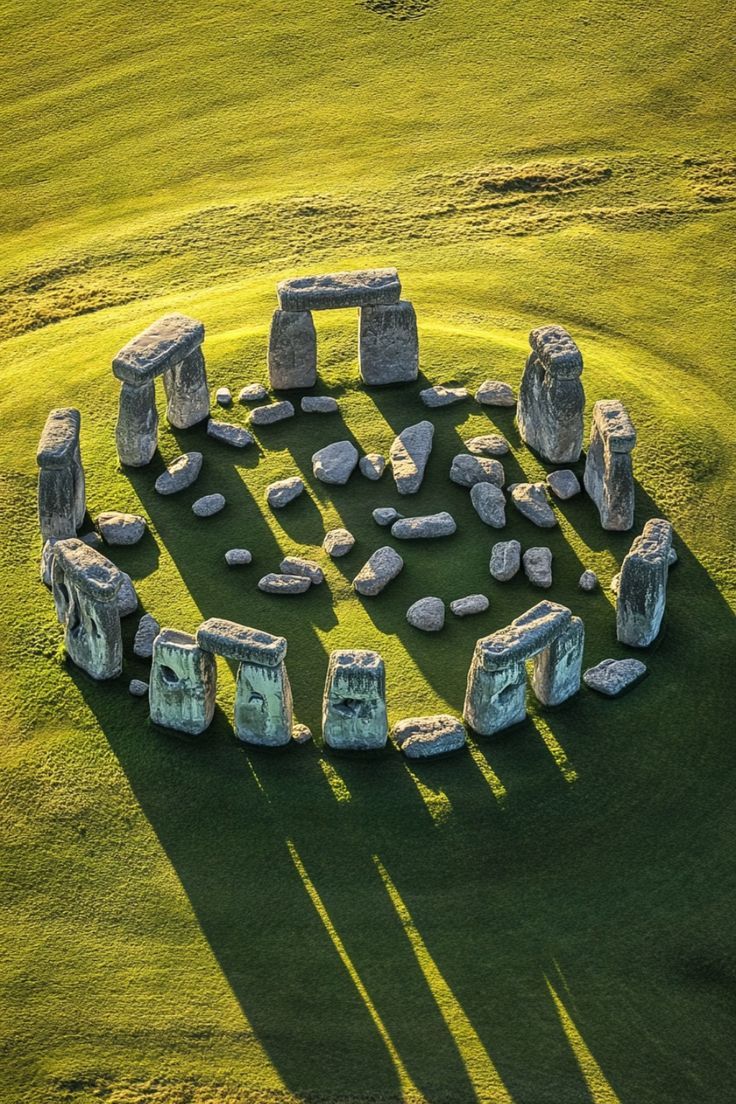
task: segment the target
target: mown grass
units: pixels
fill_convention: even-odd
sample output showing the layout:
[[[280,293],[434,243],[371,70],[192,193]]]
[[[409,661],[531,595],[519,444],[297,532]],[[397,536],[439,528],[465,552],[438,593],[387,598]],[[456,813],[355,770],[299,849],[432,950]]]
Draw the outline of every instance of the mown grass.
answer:
[[[242,1104],[263,1100],[348,1101],[719,1102],[730,1097],[736,951],[733,938],[733,539],[732,256],[724,246],[734,228],[726,11],[709,3],[603,8],[473,3],[312,5],[261,0],[242,13],[225,4],[127,11],[88,1],[72,7],[8,5],[2,71],[3,256],[0,261],[3,688],[3,1050],[0,1099],[27,1104]],[[349,436],[363,449],[386,450],[396,430],[425,416],[414,386],[371,393],[358,385],[353,313],[318,316],[321,390],[340,399],[340,417],[305,417],[259,432],[257,447],[242,453],[162,424],[160,459],[140,473],[118,471],[113,440],[116,393],[109,360],[129,336],[169,308],[203,318],[212,387],[261,379],[275,280],[292,272],[395,262],[419,317],[423,374],[429,382],[519,380],[529,327],[553,319],[568,325],[584,350],[587,399],[620,395],[639,428],[637,526],[656,513],[671,518],[678,536],[665,635],[648,660],[651,676],[620,703],[584,694],[558,712],[533,710],[527,724],[451,760],[409,769],[396,753],[365,762],[299,747],[278,755],[236,746],[231,736],[232,672],[222,663],[216,722],[200,742],[153,732],[126,679],[146,672],[130,651],[136,617],[126,624],[126,676],[100,687],[59,660],[59,630],[37,572],[34,446],[49,407],[80,406],[90,513],[129,507],[149,517],[150,537],[113,558],[134,577],[144,609],[183,630],[216,613],[287,635],[297,715],[319,732],[320,694],[331,647],[376,646],[386,658],[390,716],[460,708],[472,643],[539,599],[523,579],[500,587],[486,571],[493,539],[446,474],[462,437],[496,428],[511,440],[507,480],[545,470],[520,444],[510,415],[467,404],[433,414],[437,443],[415,511],[450,508],[460,528],[450,541],[405,548],[407,570],[381,599],[360,601],[349,587],[354,571],[387,536],[369,517],[375,504],[404,507],[389,478],[329,489],[311,479],[310,456],[319,445]],[[582,498],[560,507],[560,531],[547,535],[514,515],[503,535],[554,548],[554,597],[585,617],[587,662],[617,654],[610,593],[582,596],[575,583],[584,565],[610,579],[631,538],[603,533]],[[327,566],[327,584],[293,603],[260,595],[255,581],[296,549],[317,555],[324,529],[344,522],[358,538],[352,554]],[[406,606],[428,592],[449,599],[476,590],[490,594],[490,611],[428,638],[405,624]],[[197,487],[170,501],[151,490],[162,461],[191,446],[207,456]],[[278,516],[264,507],[265,484],[297,470],[308,476],[308,495]],[[190,515],[192,498],[211,489],[227,494],[227,510],[205,523]],[[229,572],[221,556],[233,544],[253,549],[252,566]]]

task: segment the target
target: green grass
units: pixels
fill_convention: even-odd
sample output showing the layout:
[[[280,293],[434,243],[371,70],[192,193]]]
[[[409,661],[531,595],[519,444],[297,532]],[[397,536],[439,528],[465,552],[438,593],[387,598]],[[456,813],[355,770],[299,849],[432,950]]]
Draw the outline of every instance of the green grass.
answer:
[[[734,557],[733,240],[735,188],[728,9],[710,2],[529,5],[462,0],[388,4],[339,0],[117,8],[91,0],[65,5],[6,4],[1,72],[0,451],[3,586],[2,803],[2,1102],[24,1104],[207,1104],[510,1100],[518,1104],[722,1104],[734,1092],[734,893],[733,610],[736,599]],[[387,536],[369,517],[374,505],[401,504],[389,478],[331,489],[311,480],[310,453],[348,435],[363,449],[386,450],[396,430],[425,416],[414,386],[370,393],[358,385],[354,313],[317,316],[322,391],[340,399],[340,417],[301,417],[258,433],[258,448],[241,453],[162,423],[161,458],[201,446],[206,465],[196,487],[169,501],[151,490],[163,460],[140,472],[118,471],[113,438],[117,389],[109,361],[130,336],[169,308],[203,318],[212,387],[265,379],[265,342],[277,278],[297,272],[396,263],[419,316],[422,373],[431,382],[519,381],[530,326],[554,319],[568,326],[583,349],[587,398],[621,396],[637,424],[637,528],[657,514],[673,521],[680,562],[671,575],[666,634],[647,660],[651,676],[619,703],[583,694],[456,758],[410,769],[397,753],[361,762],[308,746],[271,754],[234,745],[231,728],[233,673],[222,663],[216,720],[204,738],[188,742],[149,728],[145,704],[128,696],[127,678],[146,674],[130,647],[137,617],[125,622],[126,673],[100,686],[60,660],[60,631],[38,572],[34,450],[48,408],[69,403],[81,408],[89,509],[140,509],[150,520],[150,537],[114,559],[134,576],[143,609],[187,631],[214,614],[286,634],[297,716],[317,730],[328,651],[344,645],[377,647],[386,658],[390,718],[460,707],[474,639],[506,623],[541,597],[522,579],[498,586],[486,571],[494,538],[445,475],[462,437],[496,427],[511,440],[507,479],[545,470],[520,444],[510,415],[467,404],[436,413],[436,447],[414,512],[450,508],[460,528],[451,540],[406,548],[407,570],[380,599],[360,601],[349,586],[354,571]],[[560,507],[561,531],[544,535],[512,512],[504,536],[554,548],[554,597],[585,617],[587,663],[627,652],[616,644],[610,593],[582,596],[575,583],[584,565],[610,579],[632,537],[603,533],[583,498]],[[255,582],[289,551],[317,552],[325,528],[346,523],[358,540],[351,555],[328,565],[326,585],[293,602],[260,595]],[[490,611],[428,638],[405,624],[407,605],[428,592],[449,599],[476,590],[490,595]],[[276,516],[263,505],[266,484],[298,469],[308,475],[308,495]],[[217,489],[229,499],[221,516],[199,523],[187,508],[197,495]],[[233,544],[253,549],[252,566],[228,572],[221,556]]]

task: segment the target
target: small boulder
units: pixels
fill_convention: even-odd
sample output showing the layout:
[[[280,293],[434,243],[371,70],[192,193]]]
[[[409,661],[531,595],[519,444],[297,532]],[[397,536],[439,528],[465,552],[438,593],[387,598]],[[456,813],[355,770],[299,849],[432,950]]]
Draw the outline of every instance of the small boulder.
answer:
[[[134,696],[139,697],[143,697],[148,694],[149,686],[148,682],[138,679],[132,679],[129,684],[129,693]]]
[[[420,398],[426,407],[433,408],[444,407],[467,399],[468,395],[467,389],[463,387],[446,387],[442,385],[438,385],[421,391]]]
[[[252,383],[243,387],[239,393],[238,400],[240,403],[263,402],[268,398],[268,392],[265,386],[259,383]]]
[[[450,603],[450,610],[455,616],[462,617],[468,616],[484,612],[489,608],[489,600],[484,594],[472,594],[455,600]]]
[[[142,516],[114,511],[108,511],[100,514],[96,520],[97,527],[105,542],[109,545],[133,545],[139,542],[145,533],[147,526],[146,520]]]
[[[215,397],[217,404],[223,407],[227,407],[231,405],[232,401],[232,395],[230,390],[227,386],[219,387],[216,392]]]
[[[427,463],[432,450],[434,427],[432,423],[426,420],[403,429],[393,441],[390,450],[390,458],[393,476],[398,492],[403,495],[417,493],[422,483]]]
[[[133,645],[133,652],[137,657],[145,659],[150,659],[152,655],[153,643],[161,630],[159,622],[150,614],[146,613],[140,619],[135,635]]]
[[[393,507],[377,507],[372,512],[372,516],[375,522],[382,526],[387,526],[391,525],[403,516]]]
[[[207,435],[211,438],[227,444],[237,448],[242,448],[252,444],[254,439],[250,433],[245,429],[229,423],[209,419],[207,426]]]
[[[361,458],[359,464],[360,470],[363,475],[370,480],[375,481],[380,479],[386,467],[386,460],[381,454],[375,453],[369,453]]]
[[[192,506],[192,510],[195,515],[202,518],[213,516],[222,510],[226,504],[226,499],[221,493],[214,493],[202,497],[195,501]]]
[[[499,434],[488,434],[472,437],[464,442],[466,448],[469,452],[474,454],[495,457],[499,457],[505,455],[509,452],[509,445],[505,437]]]
[[[231,548],[225,554],[225,560],[227,565],[231,567],[246,565],[252,563],[252,554],[248,549],[242,548]]]
[[[494,484],[498,487],[502,487],[505,480],[505,475],[503,467],[497,459],[482,456],[467,454],[460,454],[455,456],[452,462],[449,476],[450,480],[460,486],[467,487],[472,487],[481,482]]]
[[[195,451],[191,451],[176,458],[158,478],[155,483],[155,490],[162,495],[168,495],[179,492],[194,483],[200,473],[203,461],[202,453]]]
[[[579,482],[574,472],[569,469],[563,469],[550,472],[547,477],[546,483],[558,499],[565,500],[571,498],[580,493],[581,487]]]
[[[408,759],[425,759],[447,754],[463,747],[466,742],[466,735],[463,723],[458,719],[450,715],[437,715],[407,718],[397,723],[391,730],[391,739]]]
[[[303,413],[311,413],[326,414],[338,412],[339,408],[338,402],[332,397],[328,396],[304,396],[301,401],[300,406]]]
[[[583,680],[588,687],[608,697],[616,697],[634,686],[646,676],[647,668],[645,664],[638,660],[631,658],[625,659],[605,659],[595,666],[586,670],[583,675]]]
[[[442,599],[435,597],[425,597],[412,604],[407,611],[406,618],[409,624],[418,629],[428,632],[435,632],[440,630],[444,627],[445,619],[445,604]]]
[[[267,425],[276,423],[294,416],[295,412],[292,402],[285,400],[254,408],[251,412],[250,417],[251,424],[256,425]]]
[[[552,585],[552,551],[547,547],[532,547],[526,550],[523,555],[523,564],[525,573],[530,582],[535,586],[547,588]]]
[[[374,596],[381,592],[401,571],[405,565],[401,556],[391,546],[384,546],[373,553],[357,574],[353,580],[353,586],[357,593],[366,596]]]
[[[550,528],[557,525],[557,520],[545,494],[545,484],[541,482],[535,483],[518,483],[509,488],[512,501],[522,515],[539,527]]]
[[[453,517],[447,511],[442,511],[435,514],[408,518],[401,518],[395,521],[391,528],[391,535],[398,539],[430,539],[450,536],[456,532],[457,526]]]
[[[327,484],[338,485],[344,485],[348,480],[358,462],[359,454],[354,445],[349,441],[339,441],[324,447],[313,454],[312,459],[313,474],[318,479]]]
[[[326,553],[333,558],[339,558],[349,553],[355,544],[355,538],[346,528],[336,528],[326,532],[322,546]]]
[[[322,583],[324,579],[324,574],[320,566],[314,561],[299,557],[290,556],[284,558],[280,564],[280,572],[284,575],[288,575],[301,576],[309,579],[312,584],[317,585]]]
[[[304,489],[304,484],[301,478],[294,476],[288,478],[276,481],[270,484],[266,489],[266,498],[269,505],[274,509],[279,509],[285,507],[302,493]]]
[[[506,523],[506,517],[505,513],[506,499],[504,494],[500,487],[488,482],[482,482],[474,485],[471,489],[470,494],[471,502],[482,521],[489,526],[499,529],[504,527]]]
[[[513,407],[516,403],[516,396],[511,386],[503,382],[495,380],[486,380],[480,385],[475,394],[475,401],[482,405],[505,407]]]
[[[118,611],[121,618],[128,616],[135,612],[138,608],[139,603],[137,593],[131,578],[127,573],[121,571],[122,579],[122,584],[117,596]]]
[[[292,730],[292,739],[295,744],[304,744],[312,740],[312,733],[310,729],[307,725],[300,723],[294,723]]]
[[[578,585],[580,589],[586,592],[594,591],[598,585],[598,579],[596,573],[589,569],[586,569],[581,575],[578,582]]]
[[[259,579],[258,588],[263,592],[280,595],[291,595],[305,593],[311,586],[311,581],[308,577],[286,574],[270,573]]]
[[[518,573],[521,563],[521,547],[519,542],[515,540],[497,542],[492,549],[490,561],[490,573],[497,581],[504,582],[508,581]]]

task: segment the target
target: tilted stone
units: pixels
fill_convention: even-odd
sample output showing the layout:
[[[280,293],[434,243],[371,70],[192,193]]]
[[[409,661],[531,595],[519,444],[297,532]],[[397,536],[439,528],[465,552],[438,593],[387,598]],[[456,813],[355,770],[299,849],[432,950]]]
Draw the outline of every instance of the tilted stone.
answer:
[[[208,417],[210,412],[210,398],[204,358],[201,348],[197,348],[184,359],[167,367],[163,375],[163,381],[167,399],[167,421],[176,428],[185,429],[198,424]]]
[[[588,687],[608,697],[617,697],[642,680],[647,674],[647,669],[644,663],[632,658],[626,659],[605,659],[595,666],[586,670],[583,675],[583,680]]]
[[[202,497],[196,500],[192,506],[192,512],[197,516],[202,518],[212,516],[220,512],[226,506],[226,499],[221,493],[214,493]]]
[[[217,672],[214,656],[199,647],[193,635],[164,627],[154,641],[149,688],[150,717],[154,724],[192,735],[198,735],[206,730],[214,716]]]
[[[273,314],[269,333],[267,361],[271,388],[278,390],[313,387],[316,383],[317,347],[316,331],[311,313],[307,310],[288,311],[277,309]]]
[[[229,423],[217,421],[210,419],[207,426],[207,435],[212,438],[227,444],[233,447],[243,448],[253,443],[253,437],[248,431],[241,427]]]
[[[466,449],[473,454],[484,455],[494,457],[499,457],[508,454],[509,450],[509,445],[505,437],[499,434],[488,434],[472,437],[464,442]]]
[[[598,508],[602,527],[609,531],[627,531],[633,526],[635,490],[631,453],[636,443],[636,431],[623,404],[617,400],[600,400],[594,404],[591,432],[584,473],[584,484],[587,492]]]
[[[384,546],[372,554],[352,581],[355,591],[365,596],[374,596],[381,592],[403,569],[404,562],[401,556],[390,546]]]
[[[339,558],[349,553],[355,544],[355,537],[346,528],[335,528],[326,533],[322,544],[324,551],[333,558]]]
[[[292,556],[287,556],[280,562],[280,570],[281,574],[303,576],[309,579],[313,585],[318,585],[322,583],[324,579],[324,574],[319,564],[314,561],[300,557]]]
[[[159,418],[156,405],[155,384],[154,380],[148,380],[139,385],[135,385],[125,382],[121,386],[119,400],[118,417],[115,430],[116,448],[120,463],[125,466],[140,467],[147,465],[155,454],[158,444],[158,432]]]
[[[325,742],[329,747],[347,750],[365,750],[378,749],[385,746],[388,734],[385,694],[385,670],[383,661],[377,652],[366,650],[338,650],[331,653],[328,668],[323,699],[323,734]]]
[[[502,489],[491,482],[480,482],[472,486],[470,493],[471,502],[481,520],[489,526],[500,529],[506,525],[506,517],[505,513],[506,499]]]
[[[497,581],[504,582],[508,581],[518,573],[521,563],[521,547],[519,542],[515,540],[497,542],[492,549],[489,568],[491,574]]]
[[[452,462],[449,477],[452,482],[464,487],[472,487],[480,483],[490,483],[502,488],[505,480],[505,475],[503,467],[497,459],[482,456],[467,454],[460,454],[455,456]]]
[[[361,307],[359,326],[359,369],[361,378],[366,385],[375,386],[414,381],[417,377],[419,364],[417,323],[413,306],[409,301],[403,300],[392,304]]]
[[[391,729],[391,739],[406,757],[412,759],[425,759],[447,754],[463,747],[466,742],[465,728],[462,721],[450,715],[441,714],[432,716],[410,717],[399,722]]]
[[[455,404],[468,398],[468,392],[466,388],[462,387],[448,387],[441,385],[437,385],[420,391],[420,398],[424,405],[430,408],[439,408]]]
[[[529,338],[532,351],[527,361],[520,388],[517,412],[517,422],[521,436],[527,445],[551,463],[576,462],[582,450],[584,393],[580,377],[582,370],[582,356],[568,332],[559,325],[541,327],[532,331]]]
[[[401,287],[397,270],[393,267],[290,278],[277,283],[277,294],[281,311],[305,311],[380,305],[396,303],[400,297]]]
[[[325,483],[333,485],[345,485],[358,463],[359,453],[351,441],[339,441],[326,446],[314,453],[312,457],[313,474],[316,478]]]
[[[362,474],[370,480],[375,481],[381,478],[386,467],[386,460],[381,454],[375,453],[369,453],[362,457],[359,462],[359,467]]]
[[[297,575],[274,573],[268,573],[259,580],[258,587],[262,592],[279,595],[290,595],[301,594],[309,590],[312,584],[308,577]]]
[[[147,528],[147,522],[142,516],[115,511],[106,511],[97,516],[96,523],[98,530],[107,544],[127,546],[136,544],[141,540]]]
[[[400,494],[412,494],[417,492],[421,485],[432,448],[434,427],[430,421],[422,421],[401,431],[392,443],[390,451],[390,460],[397,489]]]
[[[540,482],[536,483],[518,483],[509,487],[512,502],[522,515],[539,527],[551,528],[557,525],[557,519],[550,505],[545,492],[545,483]]]
[[[287,641],[284,637],[275,635],[222,618],[210,618],[201,624],[197,630],[196,637],[197,643],[204,651],[242,662],[258,663],[267,666],[275,666],[284,660],[287,650]]]
[[[300,407],[303,413],[311,413],[324,414],[335,413],[339,411],[339,405],[336,399],[330,396],[304,396],[301,400]]]
[[[431,539],[449,536],[456,532],[457,526],[453,517],[446,510],[430,515],[402,518],[394,522],[391,528],[391,534],[394,538],[403,539]]]
[[[511,386],[503,382],[494,380],[485,380],[475,392],[475,401],[482,405],[487,405],[503,407],[513,407],[516,403],[516,396]]]
[[[113,360],[113,374],[122,381],[137,385],[153,379],[175,364],[179,363],[200,347],[204,339],[204,324],[179,313],[171,313],[153,323],[124,346]]]
[[[406,616],[407,622],[414,627],[423,631],[434,632],[441,630],[444,626],[445,620],[445,605],[442,599],[433,596],[429,596],[420,599],[412,604],[407,611]]]
[[[489,599],[484,594],[472,594],[455,600],[450,603],[450,610],[455,616],[462,617],[473,615],[486,611],[489,607]]]
[[[568,469],[554,471],[549,473],[546,480],[547,484],[556,497],[562,500],[567,500],[581,492],[580,484],[574,472]]]
[[[134,637],[133,650],[135,655],[140,658],[151,658],[153,646],[153,642],[160,631],[160,623],[150,614],[146,613],[141,617]]]
[[[252,410],[250,416],[250,422],[254,425],[266,425],[273,424],[294,416],[295,412],[292,402],[284,400],[263,406],[257,407]]]
[[[552,585],[552,552],[547,546],[528,548],[524,553],[522,559],[525,573],[529,581],[535,586],[547,588]]]
[[[176,458],[157,479],[155,483],[155,490],[162,495],[168,495],[176,493],[192,485],[198,477],[202,468],[203,458],[202,453],[195,451],[191,451]]]
[[[283,508],[300,495],[304,489],[304,484],[301,478],[294,476],[271,483],[266,489],[266,498],[268,503],[272,508],[277,509]]]
[[[635,647],[646,647],[655,640],[659,632],[665,611],[670,549],[672,538],[672,527],[665,519],[652,519],[647,522],[641,535],[636,538],[622,564],[617,594],[616,609],[617,637],[620,642]]]

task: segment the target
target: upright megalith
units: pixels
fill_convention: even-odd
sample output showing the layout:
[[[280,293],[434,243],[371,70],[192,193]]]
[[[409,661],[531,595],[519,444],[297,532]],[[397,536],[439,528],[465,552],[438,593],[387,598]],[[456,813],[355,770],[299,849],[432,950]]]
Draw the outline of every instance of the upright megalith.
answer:
[[[277,309],[273,314],[269,333],[267,358],[270,386],[277,390],[314,387],[316,381],[317,345],[316,332],[312,315],[309,310],[288,310]]]
[[[118,418],[115,431],[117,453],[121,464],[132,467],[139,467],[148,465],[157,450],[159,417],[156,405],[155,386],[153,379],[139,385],[123,382],[120,390]]]
[[[323,698],[323,733],[326,744],[334,749],[357,750],[379,749],[385,746],[388,734],[385,692],[385,667],[381,656],[373,650],[334,650],[330,657]]]
[[[263,746],[283,746],[290,742],[294,723],[292,693],[284,661],[287,649],[286,639],[221,618],[210,618],[197,629],[197,643],[205,652],[238,662],[234,715],[235,735],[242,741]]]
[[[418,339],[416,316],[413,305],[406,299],[396,303],[361,307],[359,323],[359,366],[361,379],[368,385],[383,385],[417,380],[419,366]]]
[[[634,483],[631,453],[636,443],[636,430],[623,404],[618,400],[599,400],[594,404],[590,439],[584,473],[585,489],[598,508],[603,529],[611,531],[628,531],[634,524]]]
[[[622,564],[619,578],[616,602],[616,615],[617,637],[620,642],[635,647],[647,647],[657,638],[665,611],[669,561],[672,538],[672,528],[669,522],[663,519],[651,519],[645,525],[642,534],[636,537]]]
[[[39,441],[36,460],[39,468],[38,489],[38,511],[41,534],[44,542],[56,538],[69,538],[74,536],[84,517],[86,509],[84,472],[81,461],[80,444],[81,415],[78,410],[71,408],[53,409],[48,416]]]
[[[582,449],[583,431],[584,390],[580,379],[583,367],[582,355],[570,334],[560,325],[547,325],[531,331],[529,338],[531,349],[522,378],[517,409],[517,422],[522,439],[544,459],[552,463],[565,463],[578,461]]]
[[[216,666],[213,655],[199,647],[193,635],[164,627],[153,642],[149,692],[150,717],[154,724],[195,736],[205,731],[211,723],[214,714],[217,677]]]
[[[71,660],[96,680],[116,678],[122,671],[123,654],[118,595],[123,583],[123,573],[103,555],[79,538],[56,540],[53,549],[52,578],[52,592],[58,618],[64,627],[64,638],[66,650]]]
[[[579,689],[584,634],[581,619],[573,618],[569,608],[550,601],[542,601],[507,626],[477,641],[468,676],[464,712],[465,721],[480,735],[490,735],[524,720],[526,716],[526,661],[533,659],[532,687],[539,700],[546,704],[560,704]]]

